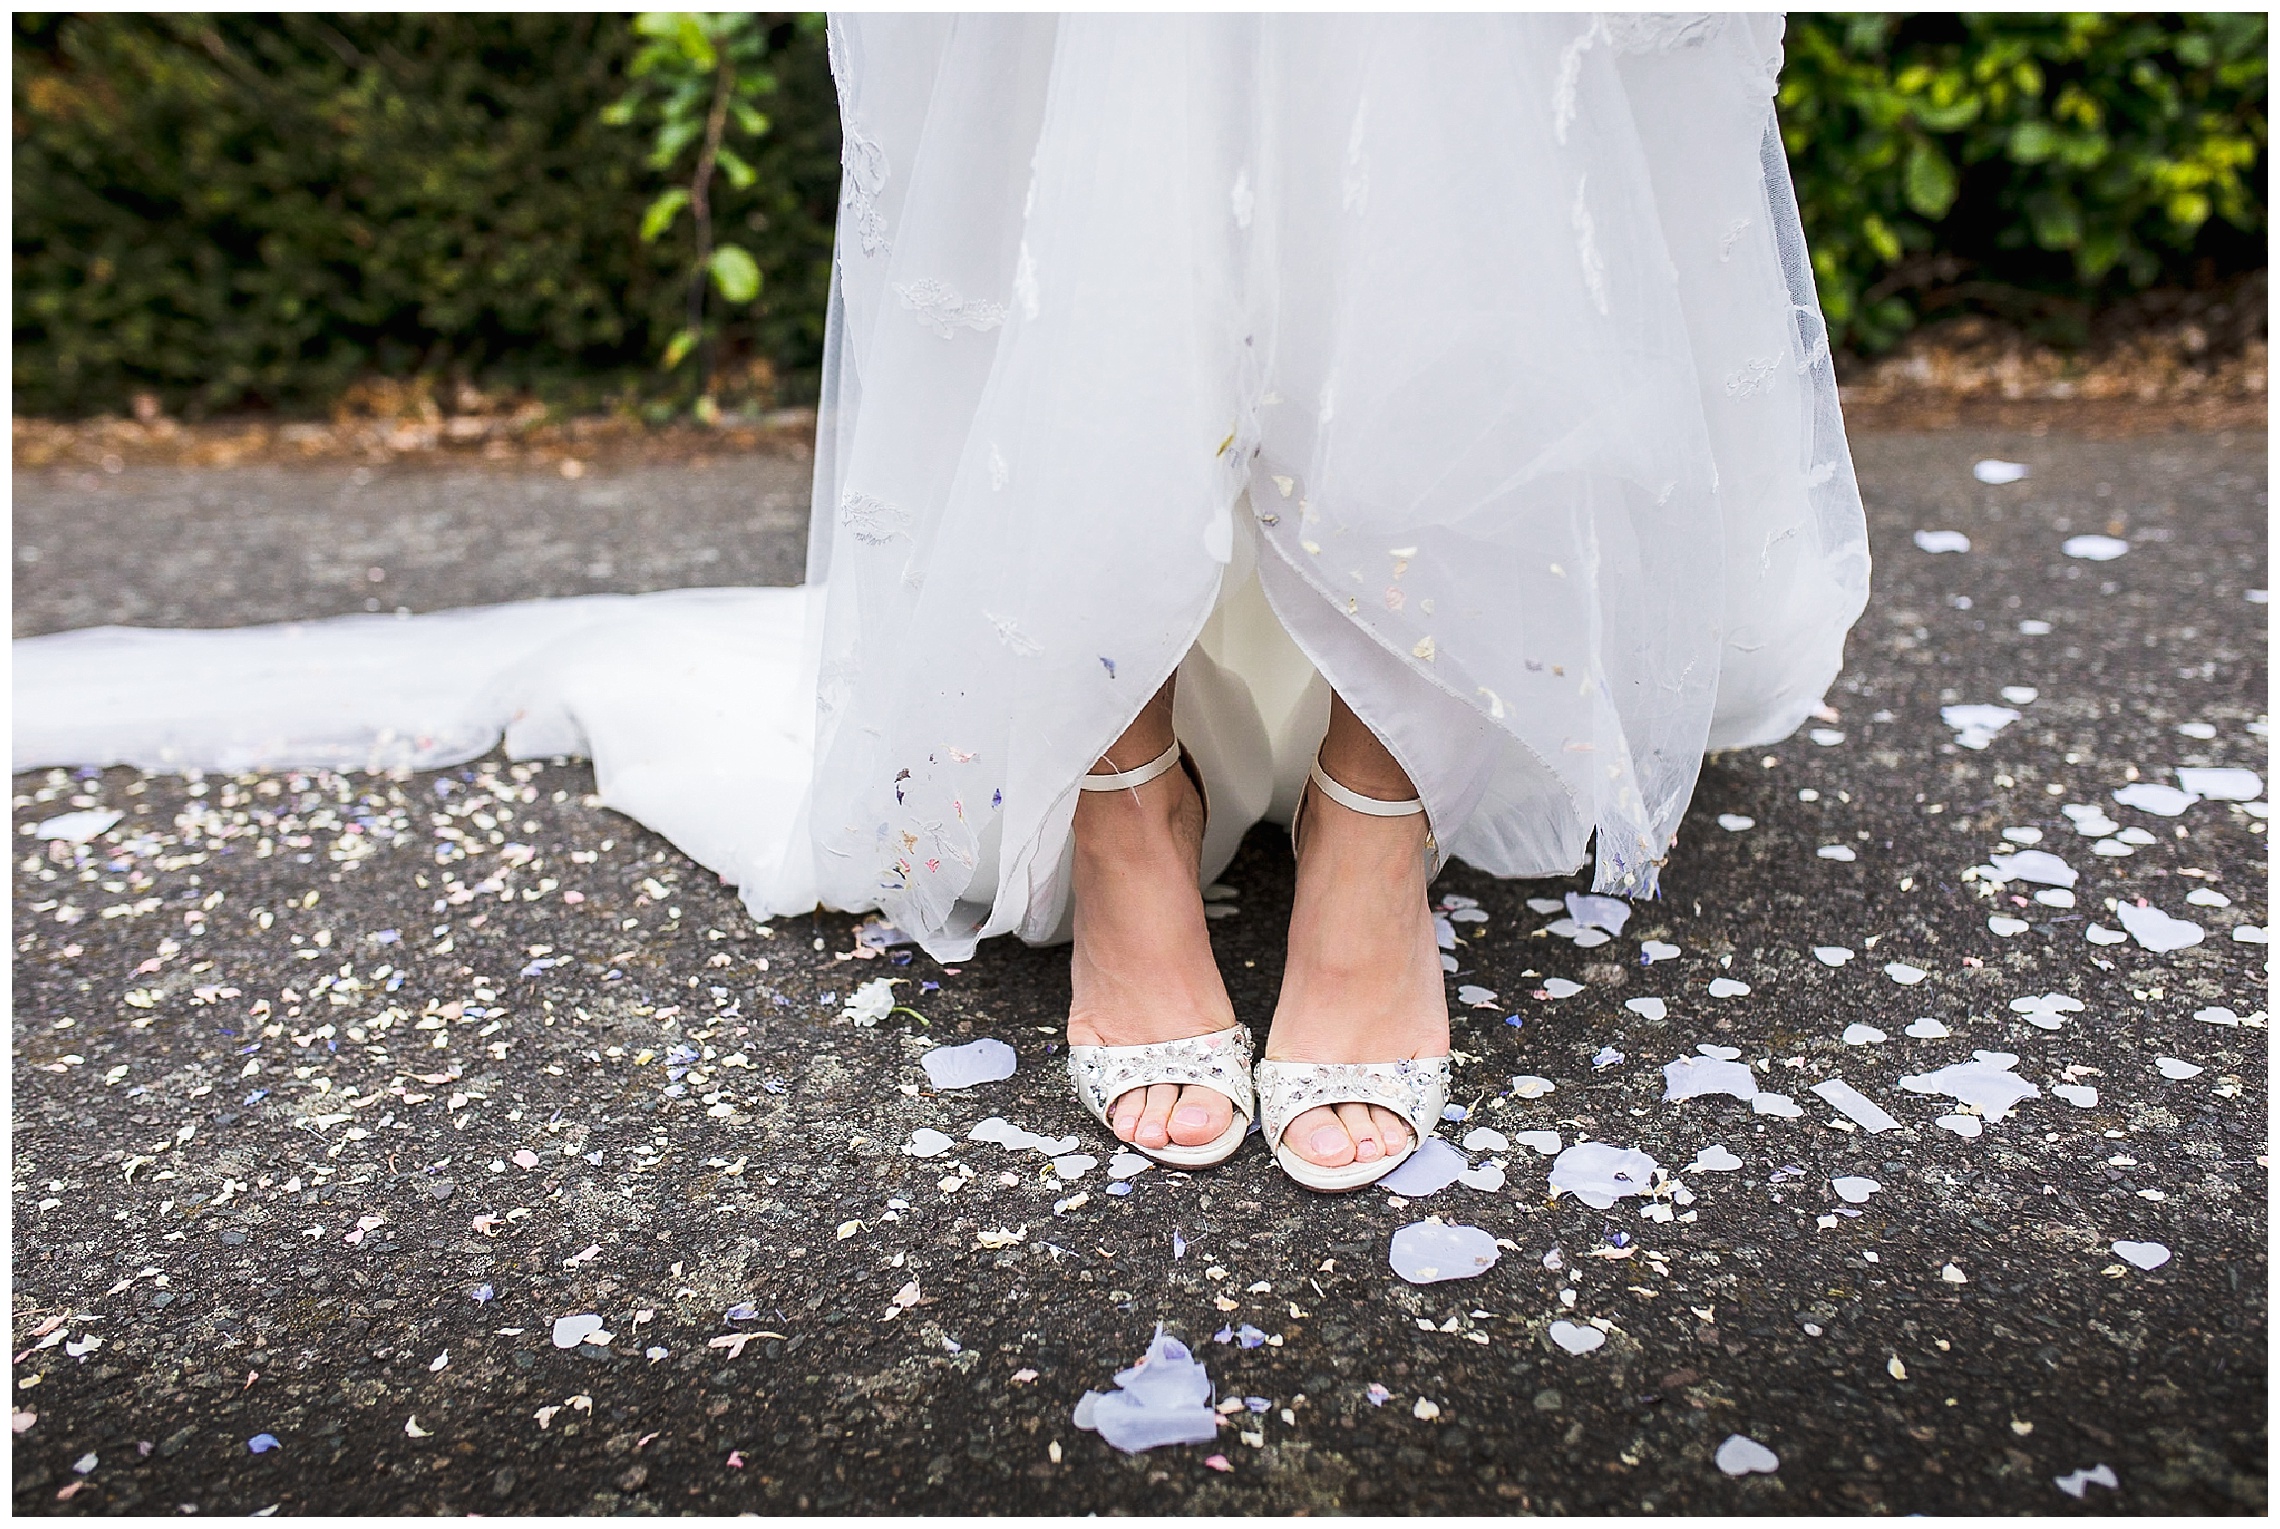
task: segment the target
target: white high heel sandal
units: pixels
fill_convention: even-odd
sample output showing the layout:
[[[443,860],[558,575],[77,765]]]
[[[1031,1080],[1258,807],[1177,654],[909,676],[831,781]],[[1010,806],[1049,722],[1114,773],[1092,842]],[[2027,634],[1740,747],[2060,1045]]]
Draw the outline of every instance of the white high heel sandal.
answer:
[[[1253,1035],[1241,1024],[1205,1035],[1134,1046],[1069,1046],[1068,1071],[1080,1101],[1103,1126],[1111,1129],[1109,1107],[1127,1092],[1160,1083],[1201,1086],[1228,1097],[1234,1107],[1228,1129],[1208,1144],[1151,1148],[1135,1142],[1122,1144],[1170,1168],[1205,1168],[1223,1162],[1239,1148],[1257,1111],[1252,1080]],[[1183,747],[1176,742],[1160,756],[1130,771],[1080,777],[1080,790],[1113,791],[1137,788],[1178,767],[1186,770],[1208,812],[1208,799],[1200,773]]]
[[[1304,1187],[1322,1192],[1338,1192],[1364,1187],[1386,1176],[1415,1153],[1436,1128],[1449,1098],[1451,1058],[1444,1056],[1385,1063],[1336,1064],[1260,1060],[1255,1068],[1263,1134],[1283,1171]],[[1410,1142],[1401,1152],[1376,1161],[1331,1168],[1308,1161],[1284,1144],[1281,1135],[1291,1122],[1310,1108],[1345,1103],[1374,1104],[1399,1115],[1410,1128]],[[1412,816],[1425,812],[1422,800],[1388,801],[1361,796],[1331,779],[1316,759],[1309,777],[1329,800],[1352,811],[1375,817]],[[1305,798],[1303,794],[1290,826],[1294,855],[1297,851]],[[1428,824],[1427,852],[1434,844]]]

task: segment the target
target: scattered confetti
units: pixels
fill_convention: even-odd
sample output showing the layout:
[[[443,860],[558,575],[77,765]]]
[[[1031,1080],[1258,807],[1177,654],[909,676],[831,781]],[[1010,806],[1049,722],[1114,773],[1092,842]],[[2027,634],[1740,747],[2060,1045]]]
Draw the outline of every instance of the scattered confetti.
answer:
[[[944,1090],[962,1089],[998,1081],[1013,1076],[1016,1070],[1016,1055],[1012,1047],[997,1039],[986,1037],[964,1045],[930,1049],[921,1056],[921,1063],[934,1087]]]
[[[2125,555],[2131,548],[2126,541],[2100,534],[2087,534],[2071,537],[2064,542],[2061,549],[2065,556],[2080,560],[2099,562],[2111,561]]]
[[[1557,1319],[1550,1325],[1549,1335],[1554,1343],[1571,1355],[1582,1355],[1596,1350],[1606,1343],[1606,1334],[1597,1327]]]
[[[907,1155],[921,1159],[937,1157],[952,1150],[955,1145],[954,1139],[936,1130],[921,1127],[913,1131],[910,1141],[901,1150]]]
[[[1404,1162],[1375,1182],[1388,1192],[1413,1199],[1430,1196],[1456,1182],[1469,1165],[1464,1155],[1437,1136],[1427,1136]]]
[[[1657,1164],[1653,1158],[1641,1150],[1623,1149],[1597,1142],[1579,1142],[1560,1153],[1550,1172],[1549,1183],[1554,1195],[1570,1193],[1587,1206],[1600,1210],[1610,1209],[1619,1198],[1648,1193]]]
[[[2040,995],[2025,996],[2011,1000],[2009,1006],[2011,1011],[2025,1016],[2030,1024],[2046,1030],[2056,1030],[2063,1027],[2063,1014],[2083,1011],[2085,1006],[2081,1001],[2066,994],[2051,992]]]
[[[1695,1056],[1678,1058],[1662,1068],[1666,1083],[1663,1101],[1676,1102],[1707,1095],[1724,1095],[1746,1100],[1754,1099],[1760,1091],[1755,1075],[1748,1067],[1737,1062]]]
[[[1775,1453],[1756,1441],[1740,1434],[1731,1434],[1719,1447],[1715,1456],[1715,1464],[1720,1471],[1730,1477],[1739,1477],[1754,1473],[1772,1474],[1778,1470],[1779,1458]]]
[[[2170,1249],[2158,1242],[2117,1240],[2111,1244],[2111,1251],[2117,1256],[2138,1269],[2150,1271],[2168,1263],[2172,1256]]]
[[[37,840],[82,844],[105,832],[122,820],[124,813],[114,809],[95,809],[68,813],[47,819],[35,825],[33,835]]]
[[[1475,1277],[1493,1266],[1501,1256],[1494,1237],[1477,1227],[1426,1221],[1403,1226],[1394,1232],[1388,1258],[1395,1273],[1413,1285]]]
[[[2175,772],[2181,789],[2199,799],[2238,802],[2253,802],[2263,795],[2263,778],[2255,771],[2237,767],[2179,767]]]
[[[2020,713],[2010,707],[1979,703],[1942,706],[1942,721],[1957,734],[1955,742],[1962,747],[1975,750],[1985,750],[1997,734],[2019,718]]]
[[[2114,910],[2125,931],[2142,947],[2160,954],[2201,944],[2205,933],[2202,927],[2189,921],[2172,917],[2155,906],[2142,907],[2125,900]]]
[[[2090,1469],[2079,1469],[2064,1476],[2053,1478],[2059,1490],[2078,1500],[2085,1498],[2087,1486],[2094,1484],[2112,1490],[2118,1490],[2119,1479],[2108,1465],[2101,1463]]]
[[[1204,1365],[1160,1327],[1142,1360],[1113,1376],[1117,1390],[1106,1393],[1088,1390],[1073,1409],[1072,1421],[1078,1429],[1097,1432],[1112,1446],[1129,1454],[1168,1445],[1206,1443],[1217,1437],[1218,1417],[1210,1405],[1212,1387]]]
[[[1954,1064],[1931,1073],[1901,1077],[1899,1086],[1917,1093],[1951,1096],[1964,1105],[1979,1109],[1987,1121],[2001,1121],[2020,1100],[2041,1096],[2040,1087],[2010,1071],[2020,1059],[2013,1054],[1975,1050],[1972,1062]]]
[[[596,1314],[582,1314],[560,1317],[553,1323],[552,1340],[556,1348],[571,1349],[604,1333],[604,1320]]]
[[[1832,1078],[1812,1085],[1811,1092],[1873,1135],[1899,1126],[1900,1122],[1852,1086],[1840,1078]]]

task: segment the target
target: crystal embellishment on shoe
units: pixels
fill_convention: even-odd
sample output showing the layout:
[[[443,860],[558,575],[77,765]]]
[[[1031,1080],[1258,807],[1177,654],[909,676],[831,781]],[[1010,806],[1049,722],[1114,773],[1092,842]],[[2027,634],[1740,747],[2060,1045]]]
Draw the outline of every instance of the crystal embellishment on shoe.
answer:
[[[1284,1170],[1305,1187],[1325,1191],[1359,1188],[1382,1178],[1410,1156],[1435,1127],[1449,1098],[1452,1059],[1445,1056],[1386,1063],[1333,1064],[1263,1060],[1254,1069],[1263,1106],[1262,1133]],[[1345,1103],[1377,1105],[1399,1115],[1410,1127],[1411,1141],[1403,1151],[1370,1163],[1358,1162],[1334,1168],[1307,1161],[1281,1142],[1284,1129],[1307,1109]]]
[[[1252,1080],[1253,1033],[1246,1026],[1238,1025],[1206,1035],[1140,1045],[1115,1047],[1070,1045],[1068,1063],[1070,1077],[1081,1102],[1103,1126],[1109,1126],[1109,1107],[1127,1092],[1160,1083],[1204,1087],[1228,1097],[1234,1113],[1227,1131],[1214,1141],[1189,1147],[1174,1143],[1159,1149],[1132,1143],[1130,1147],[1169,1167],[1210,1167],[1230,1157],[1241,1144],[1257,1111]]]

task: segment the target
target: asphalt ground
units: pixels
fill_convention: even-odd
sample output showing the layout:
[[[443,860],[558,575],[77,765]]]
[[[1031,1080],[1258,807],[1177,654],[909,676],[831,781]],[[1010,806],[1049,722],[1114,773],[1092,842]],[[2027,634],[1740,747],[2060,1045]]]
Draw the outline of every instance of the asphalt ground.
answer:
[[[2267,768],[2266,459],[2261,439],[2175,436],[2116,442],[1959,432],[1856,440],[1878,571],[1822,736],[1709,761],[1662,887],[1612,942],[1581,950],[1526,906],[1586,882],[1502,883],[1453,865],[1435,891],[1478,899],[1450,981],[1501,995],[1456,1011],[1457,1095],[1478,1125],[1642,1149],[1677,1178],[1656,1219],[1547,1196],[1548,1158],[1514,1142],[1502,1189],[1317,1199],[1287,1183],[1254,1144],[1214,1173],[1145,1172],[1111,1195],[1105,1142],[1061,1080],[1066,951],[995,941],[956,972],[861,949],[844,915],[752,925],[727,888],[594,799],[582,764],[483,762],[419,776],[180,778],[44,770],[15,777],[14,1506],[21,1512],[1146,1512],[2263,1513],[2267,1505],[2266,947],[2231,935],[2267,924],[2265,820],[2220,800],[2165,818],[2114,803],[2111,791],[2191,763]],[[497,473],[226,470],[16,478],[16,632],[109,621],[209,625],[359,611],[371,597],[420,609],[547,593],[797,577],[801,469],[759,460],[693,482],[662,469],[530,482]],[[1214,1443],[1125,1456],[1071,1425],[1071,1405],[1141,1354],[1158,1322],[1192,1343],[1233,1412]],[[1291,868],[1277,832],[1258,830],[1227,874],[1234,911],[1211,929],[1239,1013],[1271,1010]],[[2040,1092],[1969,1139],[1934,1121],[1958,1106],[1897,1085],[1981,1050],[2009,1053]],[[1391,1233],[1430,1214],[1488,1230],[1502,1259],[1477,1279],[1411,1286],[1388,1267]],[[1802,1108],[1792,1119],[1723,1096],[1663,1103],[1662,1063],[1719,1043]],[[2028,827],[2082,875],[2071,910],[1966,875]],[[988,1035],[1015,1047],[1015,1076],[959,1093],[931,1089],[919,1053]],[[1067,1182],[1039,1156],[964,1139],[986,1115],[1079,1140],[1102,1164]],[[2170,954],[2084,938],[2140,896],[2207,935]],[[1941,706],[2000,702],[2004,686],[2037,690],[1984,751],[1958,748]],[[1807,1090],[1840,1075],[1902,1122],[1872,1136]],[[38,841],[36,823],[101,804],[126,816],[88,845]],[[839,1018],[856,986],[884,974],[907,1008],[866,1029]],[[2100,855],[2058,809],[2101,804],[2137,843]],[[1778,1470],[1729,1478],[1712,1458],[1737,1433],[1777,1454]],[[2026,481],[1991,488],[1970,473],[1987,456],[2030,464]],[[585,1313],[610,1339],[557,1349],[554,1322]],[[2113,562],[2062,554],[2084,532],[2129,542]],[[1914,531],[1964,531],[1970,553],[1919,552]],[[900,1150],[922,1126],[957,1140],[926,1161]],[[2152,1270],[2116,1257],[2115,1240],[2168,1247]],[[2054,992],[2084,1007],[2034,1016],[2011,1001]],[[1832,1192],[1840,1175],[1882,1186],[1857,1206]],[[1715,1143],[1739,1169],[1691,1167]]]

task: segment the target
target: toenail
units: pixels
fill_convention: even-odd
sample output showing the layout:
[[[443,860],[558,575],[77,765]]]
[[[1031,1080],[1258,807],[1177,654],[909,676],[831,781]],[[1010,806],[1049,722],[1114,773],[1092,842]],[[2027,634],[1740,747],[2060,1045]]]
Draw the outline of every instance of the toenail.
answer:
[[[1209,1124],[1209,1113],[1204,1107],[1196,1105],[1183,1105],[1175,1111],[1172,1118],[1174,1123],[1186,1127],[1201,1127]]]
[[[1358,1144],[1356,1151],[1357,1157],[1364,1161],[1374,1160],[1382,1155],[1380,1145],[1373,1140],[1365,1139]]]
[[[1310,1145],[1319,1156],[1331,1156],[1347,1145],[1348,1137],[1340,1128],[1325,1126],[1315,1130],[1310,1139]]]

